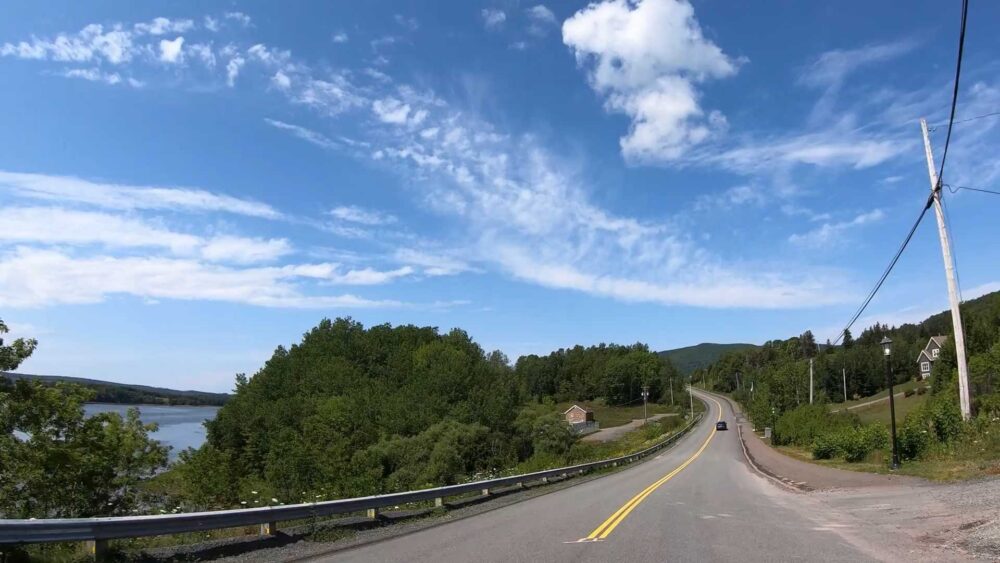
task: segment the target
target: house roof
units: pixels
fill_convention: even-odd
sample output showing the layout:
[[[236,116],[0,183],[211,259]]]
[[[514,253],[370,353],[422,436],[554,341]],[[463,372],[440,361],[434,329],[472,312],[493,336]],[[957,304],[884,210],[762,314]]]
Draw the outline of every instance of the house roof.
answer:
[[[947,337],[945,336],[931,336],[929,343],[928,341],[928,346],[930,345],[930,341],[933,341],[935,343],[940,347],[944,346],[945,342],[947,341]]]
[[[579,409],[585,412],[591,413],[594,412],[590,409],[585,408],[575,404],[568,409],[563,413],[564,415],[573,410],[574,409]]]
[[[924,360],[931,362],[935,361],[934,360],[928,353],[926,349],[923,349],[918,355],[917,362],[919,363]]]

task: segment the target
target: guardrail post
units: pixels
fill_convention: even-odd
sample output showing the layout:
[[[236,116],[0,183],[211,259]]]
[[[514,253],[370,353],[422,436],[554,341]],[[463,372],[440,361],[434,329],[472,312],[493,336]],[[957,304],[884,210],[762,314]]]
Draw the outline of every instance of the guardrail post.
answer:
[[[88,556],[92,557],[95,562],[106,561],[108,554],[108,540],[104,539],[96,539],[94,540],[88,540],[84,542],[85,549]]]
[[[378,518],[379,509],[377,508],[371,508],[367,509],[367,517],[370,519],[374,520]]]
[[[487,488],[485,488],[481,490],[482,496],[489,496],[490,492],[491,491]]]
[[[277,522],[273,522],[261,523],[259,531],[260,535],[264,536],[268,536],[275,535],[278,529],[277,526]]]
[[[549,478],[547,477],[543,477],[542,476],[541,481],[543,484],[547,484],[549,482]]]
[[[438,508],[443,507],[444,505],[443,498],[441,497],[436,497],[434,500],[434,506]]]

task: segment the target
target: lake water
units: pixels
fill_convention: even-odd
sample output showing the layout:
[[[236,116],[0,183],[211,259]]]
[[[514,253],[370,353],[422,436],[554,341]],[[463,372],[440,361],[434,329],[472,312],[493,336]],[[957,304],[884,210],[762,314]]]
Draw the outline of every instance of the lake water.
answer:
[[[174,461],[181,451],[189,447],[196,448],[203,444],[206,438],[206,431],[203,421],[214,419],[219,408],[214,406],[178,406],[89,403],[84,406],[85,411],[88,416],[104,412],[116,412],[124,417],[128,408],[135,406],[139,408],[141,420],[146,423],[157,423],[160,429],[149,436],[171,447],[169,460]]]

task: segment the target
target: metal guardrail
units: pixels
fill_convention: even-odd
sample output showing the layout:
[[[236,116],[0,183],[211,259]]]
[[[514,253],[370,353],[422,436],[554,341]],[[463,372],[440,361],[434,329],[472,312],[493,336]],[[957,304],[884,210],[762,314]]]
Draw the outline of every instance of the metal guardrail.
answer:
[[[535,481],[544,481],[549,478],[577,474],[636,461],[656,452],[673,443],[695,426],[704,415],[700,412],[687,426],[663,441],[642,451],[616,458],[524,474],[428,489],[355,498],[292,505],[176,514],[68,519],[22,519],[0,520],[0,544],[22,544],[73,541],[91,541],[91,553],[100,554],[109,539],[164,535],[262,524],[262,532],[274,533],[277,522],[365,511],[374,519],[379,508],[423,501],[433,500],[440,506],[443,498],[473,492],[487,493],[491,489]]]

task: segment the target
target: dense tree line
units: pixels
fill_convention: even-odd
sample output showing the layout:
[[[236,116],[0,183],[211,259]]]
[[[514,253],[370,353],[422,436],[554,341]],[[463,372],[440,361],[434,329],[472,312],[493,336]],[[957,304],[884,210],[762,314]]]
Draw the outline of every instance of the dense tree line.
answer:
[[[747,405],[749,413],[757,426],[774,426],[782,415],[808,402],[809,362],[813,361],[815,391],[820,401],[841,402],[845,400],[844,385],[845,373],[847,399],[870,396],[886,388],[885,365],[879,341],[887,335],[894,341],[890,367],[897,384],[918,376],[917,357],[931,336],[946,335],[947,342],[933,368],[931,382],[934,393],[956,389],[954,349],[950,312],[943,312],[918,323],[891,327],[877,323],[864,331],[855,339],[848,331],[839,346],[818,345],[810,331],[789,339],[769,341],[760,347],[727,354],[707,369],[697,371],[692,375],[696,381],[703,380],[714,389],[732,393]],[[996,292],[962,304],[971,386],[975,410],[993,410],[1000,384],[1000,292]]]
[[[644,343],[627,346],[602,344],[590,347],[575,346],[569,349],[560,349],[546,356],[529,355],[519,358],[515,367],[519,380],[523,382],[529,395],[537,400],[550,396],[557,401],[605,399],[609,405],[621,405],[641,402],[643,385],[649,387],[649,401],[658,402],[669,392],[669,386],[673,383],[676,392],[683,388],[682,377],[669,361],[650,351]]]

